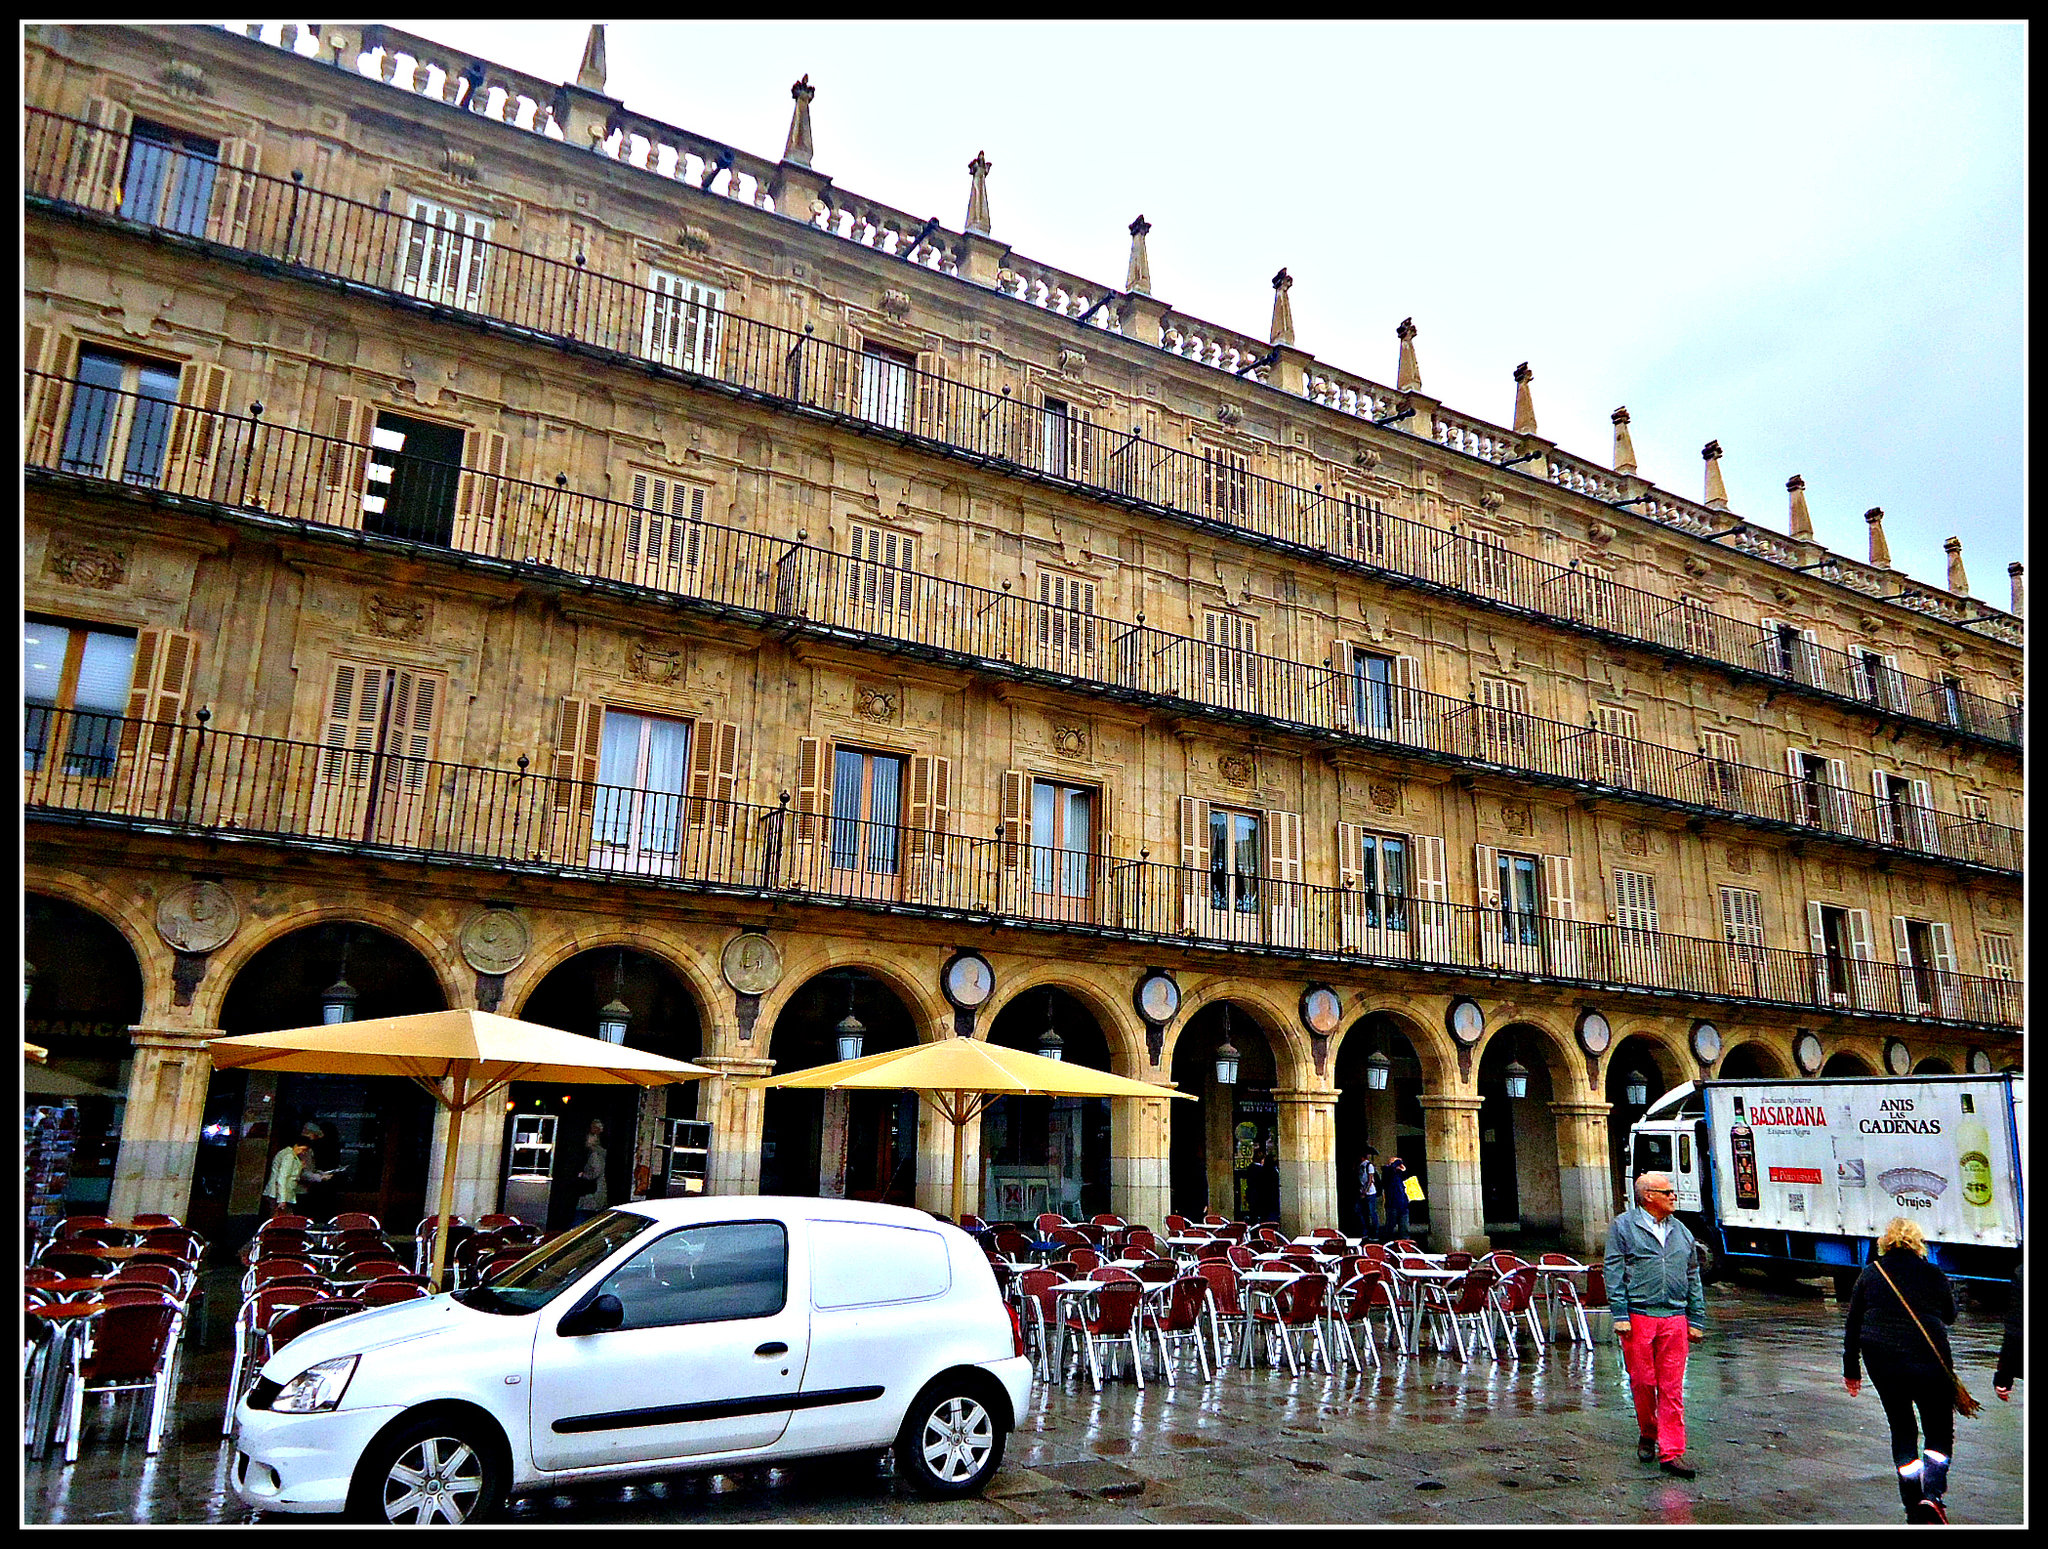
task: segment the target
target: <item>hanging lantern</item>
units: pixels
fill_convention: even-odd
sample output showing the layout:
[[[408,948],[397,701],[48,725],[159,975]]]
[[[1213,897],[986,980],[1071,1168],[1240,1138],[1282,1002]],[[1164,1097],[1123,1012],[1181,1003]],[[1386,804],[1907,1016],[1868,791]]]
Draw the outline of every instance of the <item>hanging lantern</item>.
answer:
[[[1639,1070],[1630,1073],[1626,1079],[1625,1099],[1628,1104],[1634,1106],[1643,1106],[1647,1104],[1649,1097],[1648,1077]]]
[[[841,1062],[861,1058],[865,1028],[855,1015],[853,1006],[855,978],[848,976],[848,1001],[847,1014],[837,1026],[837,1055]]]
[[[1054,1011],[1053,995],[1049,990],[1046,1002],[1046,1026],[1037,1043],[1037,1052],[1040,1056],[1057,1061],[1063,1058],[1063,1040],[1057,1033],[1053,1025]]]
[[[1234,1086],[1238,1079],[1240,1055],[1230,1038],[1231,1014],[1227,1003],[1224,1009],[1223,1039],[1217,1049],[1215,1059],[1215,1073],[1217,1084],[1225,1086]]]
[[[614,998],[600,1009],[598,1015],[598,1037],[608,1043],[623,1044],[632,1016],[631,1010],[623,1001],[623,950],[620,950],[615,965]]]
[[[25,1010],[32,991],[36,970],[32,962],[24,958],[23,963],[23,1006]]]
[[[1507,1096],[1512,1099],[1519,1099],[1527,1097],[1529,1073],[1528,1069],[1517,1059],[1511,1061],[1505,1069],[1504,1076]]]
[[[1388,1086],[1391,1069],[1391,1060],[1382,1052],[1376,1051],[1365,1060],[1367,1087],[1371,1090],[1378,1091],[1385,1090]]]
[[[321,994],[322,1023],[328,1025],[349,1023],[354,1020],[358,993],[346,980],[346,963],[350,941],[349,935],[344,932],[336,980]]]

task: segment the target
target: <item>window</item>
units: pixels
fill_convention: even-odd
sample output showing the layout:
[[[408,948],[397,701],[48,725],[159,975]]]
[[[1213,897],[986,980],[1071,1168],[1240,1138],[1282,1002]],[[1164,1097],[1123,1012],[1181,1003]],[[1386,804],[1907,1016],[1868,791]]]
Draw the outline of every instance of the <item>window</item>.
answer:
[[[1979,793],[1961,793],[1959,800],[1960,815],[1968,821],[1975,823],[1988,823],[1992,820],[1989,799]]]
[[[1796,625],[1776,621],[1772,626],[1772,671],[1805,683],[1816,682],[1818,677],[1818,648],[1812,631],[1803,631]]]
[[[1895,932],[1899,963],[1910,970],[1913,997],[1921,1008],[1931,1008],[1936,1003],[1936,970],[1935,951],[1930,922],[1895,917]]]
[[[1247,457],[1226,450],[1204,447],[1201,456],[1201,500],[1205,510],[1229,516],[1242,516],[1248,510],[1249,468]]]
[[[1914,796],[1913,781],[1881,770],[1874,772],[1880,835],[1884,842],[1905,845],[1918,845],[1921,833],[1920,821]]]
[[[1255,620],[1235,613],[1211,611],[1204,614],[1203,672],[1205,696],[1213,702],[1234,706],[1249,705],[1257,692]]]
[[[688,1228],[673,1232],[653,1242],[605,1279],[599,1293],[617,1296],[624,1310],[623,1329],[671,1326],[765,1317],[781,1312],[787,1301],[787,1239],[784,1227],[778,1222],[740,1222]]]
[[[900,855],[904,758],[839,746],[834,752],[830,861],[832,868],[892,876],[900,870]]]
[[[707,493],[704,486],[634,469],[630,477],[631,508],[628,513],[626,543],[629,577],[637,583],[666,591],[696,594],[700,589],[704,533],[703,522]]]
[[[1709,730],[1702,737],[1706,798],[1712,804],[1736,811],[1748,811],[1744,798],[1739,738],[1731,733]]]
[[[1509,596],[1512,579],[1510,554],[1503,541],[1497,537],[1473,531],[1467,546],[1467,580],[1469,588],[1480,593],[1497,597]]]
[[[416,197],[407,201],[408,215],[401,237],[401,266],[398,288],[406,294],[435,303],[475,311],[481,309],[492,221]]]
[[[1047,899],[1084,900],[1089,896],[1095,827],[1094,820],[1095,793],[1088,788],[1045,780],[1032,781],[1032,871],[1034,891]]]
[[[1069,470],[1069,450],[1072,427],[1069,406],[1064,401],[1048,396],[1043,400],[1041,464],[1044,471],[1056,477],[1067,477]]]
[[[1951,674],[1945,674],[1940,683],[1942,712],[1945,723],[1953,727],[1962,727],[1964,723],[1964,689],[1959,678]]]
[[[1981,940],[1986,977],[2011,983],[2016,978],[2012,936],[2009,932],[1982,932]]]
[[[1522,683],[1496,678],[1481,678],[1479,682],[1480,756],[1491,762],[1508,765],[1523,764],[1523,724],[1526,714],[1526,689]]]
[[[1393,691],[1395,680],[1395,661],[1393,657],[1354,649],[1351,654],[1351,689],[1354,724],[1361,732],[1384,737],[1393,735]]]
[[[664,364],[707,375],[717,375],[723,316],[723,292],[697,281],[658,269],[650,269],[642,337],[642,355]]]
[[[900,430],[907,428],[909,400],[915,364],[914,355],[870,343],[864,346],[860,366],[859,416],[866,420]]]
[[[1615,873],[1615,917],[1617,925],[1624,930],[1654,933],[1659,929],[1654,877],[1647,873],[1617,869]]]
[[[1498,854],[1498,886],[1502,910],[1501,938],[1504,944],[1531,947],[1538,945],[1538,890],[1539,862],[1537,856],[1503,851]]]
[[[27,619],[24,623],[24,773],[40,772],[54,735],[63,745],[62,774],[98,778],[112,776],[134,671],[137,642],[134,634]]]
[[[1704,601],[1693,598],[1681,599],[1680,609],[1684,648],[1691,653],[1712,658],[1719,657],[1717,622],[1716,617]]]
[[[1084,663],[1095,656],[1097,636],[1095,583],[1085,578],[1041,568],[1038,575],[1038,641],[1041,652],[1054,664],[1079,658]]]
[[[1832,802],[1829,796],[1828,761],[1816,754],[1794,751],[1790,756],[1797,783],[1795,820],[1811,826],[1829,826]]]
[[[1210,901],[1211,910],[1247,915],[1256,914],[1259,908],[1259,881],[1261,865],[1261,824],[1258,814],[1212,806],[1209,812]]]
[[[1364,908],[1363,922],[1368,928],[1404,931],[1408,928],[1408,916],[1410,845],[1405,837],[1368,832],[1362,835],[1360,884]]]
[[[1743,948],[1762,949],[1765,941],[1760,892],[1753,889],[1723,886],[1719,890],[1724,939],[1731,945]]]
[[[1851,961],[1870,959],[1867,912],[1809,902],[1809,925],[1812,953],[1816,960],[1816,987],[1823,999],[1846,1004],[1851,996]]]
[[[452,541],[465,437],[460,428],[380,411],[376,416],[367,463],[363,530],[443,547]]]
[[[1364,563],[1383,567],[1388,564],[1388,519],[1377,502],[1347,489],[1340,497],[1341,547],[1345,554]]]
[[[118,215],[190,236],[205,236],[220,156],[220,143],[139,119],[133,121]]]
[[[689,760],[690,724],[684,721],[608,709],[603,713],[591,863],[605,868],[673,874],[680,843],[681,806]]]
[[[436,793],[434,756],[439,710],[447,695],[444,677],[390,664],[336,660],[326,704],[310,822],[316,834],[407,845],[417,842]]]
[[[1857,696],[1867,702],[1894,710],[1903,710],[1905,702],[1902,678],[1895,659],[1866,648],[1858,651],[1854,659],[1854,676]]]
[[[849,526],[849,553],[852,561],[847,565],[846,600],[855,610],[880,615],[878,622],[884,627],[898,627],[899,616],[905,623],[911,610],[916,539],[911,535],[851,522]]]
[[[1640,788],[1642,783],[1639,767],[1637,734],[1638,720],[1636,711],[1620,707],[1602,705],[1597,707],[1599,726],[1597,737],[1597,777],[1602,783],[1627,788]]]
[[[59,460],[62,471],[152,486],[158,484],[164,469],[180,375],[177,365],[136,359],[93,349],[80,349],[76,379]]]
[[[1582,602],[1581,615],[1588,624],[1608,629],[1617,629],[1619,625],[1619,595],[1613,571],[1583,564],[1579,570],[1579,589]]]

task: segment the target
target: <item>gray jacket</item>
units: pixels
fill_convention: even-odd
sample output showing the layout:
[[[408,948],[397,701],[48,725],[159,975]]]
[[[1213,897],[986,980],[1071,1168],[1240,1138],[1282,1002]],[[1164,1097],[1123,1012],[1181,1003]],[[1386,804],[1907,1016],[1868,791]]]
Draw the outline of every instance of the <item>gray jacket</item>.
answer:
[[[1683,1315],[1691,1325],[1705,1328],[1704,1294],[1691,1233],[1674,1215],[1665,1219],[1666,1237],[1661,1245],[1650,1228],[1650,1217],[1639,1205],[1616,1217],[1610,1229],[1605,1252],[1605,1273],[1614,1321],[1628,1320],[1632,1311],[1653,1317]]]

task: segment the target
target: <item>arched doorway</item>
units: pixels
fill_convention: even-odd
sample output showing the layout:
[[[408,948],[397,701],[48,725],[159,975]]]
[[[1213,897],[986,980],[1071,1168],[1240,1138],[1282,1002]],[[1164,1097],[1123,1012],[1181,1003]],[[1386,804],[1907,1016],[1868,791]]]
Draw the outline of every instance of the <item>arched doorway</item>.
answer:
[[[1630,1128],[1681,1078],[1669,1050],[1655,1039],[1634,1033],[1617,1042],[1607,1060],[1603,1094],[1610,1105],[1608,1116],[1610,1171],[1610,1192],[1617,1212],[1634,1204],[1630,1166]],[[1631,1100],[1631,1090],[1637,1091],[1637,1100]]]
[[[302,1193],[301,1210],[320,1219],[346,1209],[374,1213],[392,1233],[408,1233],[423,1216],[435,1113],[434,1100],[404,1078],[288,1074],[237,1070],[216,1072],[210,1083],[191,1212],[195,1228],[210,1237],[252,1231],[272,1155],[315,1119],[327,1133],[315,1145],[314,1168],[338,1175]],[[411,946],[372,926],[338,920],[292,932],[258,950],[237,972],[222,1001],[221,1026],[231,1036],[319,1024],[326,991],[343,981],[355,991],[354,1021],[448,1009],[442,987],[428,962]]]
[[[1511,1024],[1489,1039],[1481,1054],[1477,1084],[1482,1103],[1478,1116],[1481,1199],[1485,1232],[1515,1240],[1528,1236],[1561,1239],[1564,1222],[1556,1121],[1550,1105],[1563,1074],[1551,1069],[1555,1056],[1547,1036],[1529,1024]],[[1511,1097],[1508,1080],[1515,1065],[1525,1071],[1526,1095]]]
[[[671,1120],[695,1120],[699,1082],[650,1087],[514,1083],[505,1096],[502,1208],[554,1230],[570,1224],[591,1182],[581,1179],[592,1120],[602,1122],[606,1205],[637,1197],[664,1197],[669,1192]],[[519,1014],[524,1020],[596,1038],[608,1007],[617,1004],[625,1009],[624,1045],[676,1059],[693,1061],[701,1051],[701,1022],[695,1000],[681,977],[661,959],[631,947],[605,947],[581,953],[554,967],[532,991]],[[687,1185],[695,1157],[686,1153],[679,1161],[684,1172],[673,1193],[702,1192]]]
[[[1209,1004],[1194,1013],[1177,1039],[1170,1072],[1178,1090],[1199,1094],[1198,1103],[1172,1102],[1169,1177],[1174,1212],[1197,1218],[1210,1209],[1235,1219],[1249,1219],[1255,1202],[1249,1192],[1261,1182],[1250,1170],[1259,1155],[1278,1159],[1278,1115],[1273,1093],[1278,1065],[1266,1034],[1249,1010],[1226,1001]],[[1237,1052],[1237,1079],[1232,1085],[1219,1082],[1217,1053],[1227,1041]],[[1264,1174],[1266,1188],[1272,1189],[1271,1174]]]
[[[25,977],[33,970],[23,1010],[25,1038],[50,1050],[43,1069],[64,1092],[27,1093],[29,1108],[72,1109],[75,1115],[68,1158],[50,1153],[51,1170],[34,1191],[47,1197],[49,1214],[103,1214],[109,1201],[132,1060],[131,1029],[143,1016],[143,981],[136,954],[120,931],[98,915],[56,897],[29,894],[26,900]]]
[[[1426,1089],[1421,1062],[1400,1018],[1380,1011],[1366,1016],[1346,1034],[1338,1050],[1333,1078],[1339,1091],[1334,1120],[1340,1222],[1347,1231],[1361,1230],[1364,1224],[1359,1207],[1357,1183],[1361,1158],[1369,1145],[1382,1168],[1398,1154],[1422,1185],[1425,1199],[1410,1205],[1410,1228],[1420,1231],[1429,1227],[1429,1189],[1421,1096]],[[1372,1090],[1370,1076],[1374,1056],[1386,1058],[1386,1087]]]
[[[770,1088],[764,1094],[761,1172],[763,1193],[915,1204],[920,1099],[910,1091],[837,1092]],[[793,995],[776,1020],[771,1046],[779,1074],[837,1061],[838,1028],[850,1016],[861,1025],[863,1056],[909,1047],[918,1041],[912,1013],[884,981],[859,969],[835,969],[809,981]]]
[[[1784,1078],[1790,1074],[1787,1064],[1763,1043],[1754,1038],[1730,1048],[1722,1059],[1717,1074],[1718,1079],[1728,1080]]]
[[[1878,1073],[1870,1064],[1854,1053],[1844,1050],[1832,1055],[1824,1064],[1819,1074],[1821,1079],[1853,1078],[1874,1076]]]
[[[1930,1056],[1922,1059],[1913,1066],[1912,1075],[1953,1075],[1957,1073],[1954,1068],[1947,1060],[1934,1056]]]
[[[982,1212],[987,1218],[1028,1221],[1047,1209],[1081,1220],[1110,1211],[1111,1102],[1105,1098],[1004,1097],[994,1102],[981,1118]],[[1069,993],[1048,985],[1018,994],[999,1012],[988,1035],[991,1043],[1032,1053],[1042,1052],[1048,1028],[1058,1037],[1061,1060],[1108,1073],[1112,1063],[1107,1040],[1086,1005]]]

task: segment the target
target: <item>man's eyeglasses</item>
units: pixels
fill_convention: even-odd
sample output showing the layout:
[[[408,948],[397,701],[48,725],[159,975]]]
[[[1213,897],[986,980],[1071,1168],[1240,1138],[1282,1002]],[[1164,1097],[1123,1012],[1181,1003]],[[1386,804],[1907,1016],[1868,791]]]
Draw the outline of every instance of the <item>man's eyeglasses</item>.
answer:
[[[1647,1195],[1664,1195],[1675,1196],[1676,1192],[1675,1189],[1650,1189],[1641,1191]]]

